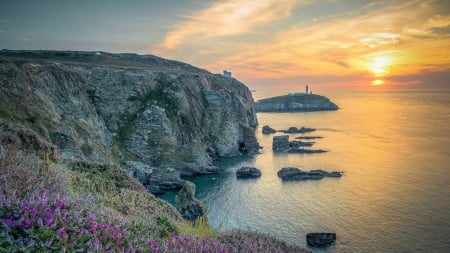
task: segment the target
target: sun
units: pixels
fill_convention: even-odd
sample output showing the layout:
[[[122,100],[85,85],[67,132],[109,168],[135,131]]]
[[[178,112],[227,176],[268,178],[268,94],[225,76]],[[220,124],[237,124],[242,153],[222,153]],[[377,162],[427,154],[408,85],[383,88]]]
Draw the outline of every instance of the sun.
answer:
[[[393,62],[392,58],[388,55],[382,54],[384,55],[378,55],[369,60],[368,64],[366,66],[370,72],[372,72],[375,76],[376,77],[382,77],[387,75],[390,71],[391,66]]]

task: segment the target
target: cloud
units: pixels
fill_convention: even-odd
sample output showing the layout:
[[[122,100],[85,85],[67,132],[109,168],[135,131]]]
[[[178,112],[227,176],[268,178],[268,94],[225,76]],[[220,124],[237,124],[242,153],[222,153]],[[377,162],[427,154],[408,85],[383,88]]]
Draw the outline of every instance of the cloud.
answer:
[[[351,9],[347,12],[319,14],[316,18],[304,18],[299,14],[308,3],[324,9],[332,7],[329,2],[297,1],[266,1],[258,5],[253,1],[237,1],[231,0],[215,3],[204,10],[187,17],[185,21],[176,25],[172,31],[168,33],[163,42],[153,49],[165,56],[174,56],[203,67],[213,72],[221,72],[224,68],[233,71],[233,75],[249,84],[267,83],[267,79],[274,83],[296,80],[300,82],[309,80],[319,80],[323,83],[328,79],[330,84],[337,81],[357,83],[368,83],[375,78],[388,78],[395,75],[398,81],[400,76],[415,75],[425,71],[430,74],[450,71],[450,17],[445,1],[424,0],[398,1],[378,1],[356,9]],[[273,25],[281,20],[286,21],[284,26]],[[259,32],[267,32],[268,36],[259,38]]]
[[[254,1],[252,0],[225,0],[213,3],[207,8],[197,13],[192,14],[186,17],[184,21],[175,25],[171,31],[166,35],[164,41],[154,48],[158,51],[165,50],[173,50],[181,45],[190,41],[200,41],[220,37],[240,35],[245,33],[252,32],[255,28],[279,19],[288,18],[293,7],[302,2],[305,3],[309,1],[275,0]]]

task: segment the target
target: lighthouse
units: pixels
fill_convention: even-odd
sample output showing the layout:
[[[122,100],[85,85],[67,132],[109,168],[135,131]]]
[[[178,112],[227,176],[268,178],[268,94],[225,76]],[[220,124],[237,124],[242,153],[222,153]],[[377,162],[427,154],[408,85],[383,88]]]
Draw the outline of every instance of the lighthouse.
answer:
[[[308,85],[306,83],[306,89],[305,94],[308,94]]]

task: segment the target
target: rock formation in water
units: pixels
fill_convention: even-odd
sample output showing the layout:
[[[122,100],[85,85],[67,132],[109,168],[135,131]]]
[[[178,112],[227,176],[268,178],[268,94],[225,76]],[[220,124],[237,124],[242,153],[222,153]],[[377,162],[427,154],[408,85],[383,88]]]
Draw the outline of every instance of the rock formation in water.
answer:
[[[259,148],[254,132],[257,122],[253,100],[250,90],[236,79],[213,74],[184,63],[168,60],[150,55],[119,54],[65,51],[17,51],[1,50],[0,58],[0,131],[7,131],[23,139],[40,139],[39,143],[31,141],[29,146],[38,150],[42,145],[55,151],[54,157],[67,161],[85,160],[95,162],[121,164],[142,181],[152,185],[154,168],[173,168],[183,175],[214,173],[219,169],[213,165],[214,158],[235,156],[243,152],[256,152]],[[166,187],[175,187],[171,181]]]
[[[328,246],[332,244],[336,241],[336,233],[308,233],[306,237],[308,246],[313,247],[324,247]]]
[[[296,154],[305,154],[322,153],[327,152],[329,151],[318,149],[319,150],[308,149],[302,148],[305,147],[310,147],[315,144],[313,142],[291,141],[289,141],[289,135],[282,135],[280,136],[273,136],[272,148],[274,152],[284,152]]]
[[[276,130],[267,125],[265,125],[264,127],[263,125],[262,132],[264,134],[271,134],[277,132]]]
[[[176,207],[184,219],[190,221],[194,221],[206,214],[206,209],[203,203],[199,200],[195,198],[195,185],[191,182],[185,181],[183,186],[176,197]]]
[[[255,103],[257,112],[301,112],[316,111],[337,110],[338,106],[332,102],[327,98],[323,96],[312,94],[297,93],[293,94],[286,95],[263,99],[259,100]]]
[[[311,179],[315,180],[324,178],[325,177],[341,177],[342,173],[337,171],[329,172],[322,170],[318,169],[316,170],[304,171],[299,169],[295,167],[286,167],[281,169],[281,170],[277,172],[278,176],[283,180],[307,180]]]
[[[261,171],[258,169],[254,167],[249,167],[245,166],[243,167],[242,167],[236,171],[236,177],[239,178],[256,178],[261,177]]]

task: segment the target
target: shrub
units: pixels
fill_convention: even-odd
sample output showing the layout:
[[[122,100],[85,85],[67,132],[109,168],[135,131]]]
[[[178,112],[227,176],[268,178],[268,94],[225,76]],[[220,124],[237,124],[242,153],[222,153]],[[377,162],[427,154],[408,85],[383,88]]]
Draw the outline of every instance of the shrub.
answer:
[[[45,188],[54,193],[65,193],[68,189],[68,183],[66,179],[51,166],[49,159],[43,161],[33,154],[27,154],[13,143],[3,145],[4,150],[0,162],[0,193],[7,195],[14,195],[19,198],[23,198],[28,195],[39,192]]]

